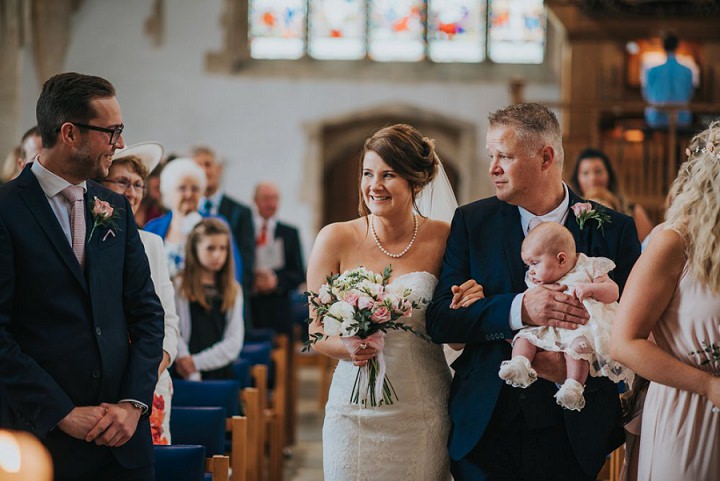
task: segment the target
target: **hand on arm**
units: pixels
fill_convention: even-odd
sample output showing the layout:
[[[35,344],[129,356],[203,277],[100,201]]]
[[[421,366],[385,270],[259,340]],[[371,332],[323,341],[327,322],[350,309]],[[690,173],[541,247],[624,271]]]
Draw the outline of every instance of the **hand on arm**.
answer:
[[[599,302],[606,304],[612,303],[618,300],[619,296],[619,286],[606,274],[588,283],[580,283],[575,286],[575,294],[578,300],[582,301],[586,299],[593,299]]]
[[[463,307],[467,307],[473,304],[478,300],[485,298],[484,294],[483,287],[477,283],[474,279],[470,279],[460,285],[454,285],[450,288],[453,295],[450,305],[450,309],[458,309]]]
[[[483,287],[473,279],[471,279],[459,285],[454,285],[450,288],[453,295],[450,305],[450,309],[456,309],[469,307],[477,301],[484,298],[484,294]],[[452,343],[447,346],[456,351],[464,350],[465,344],[459,343]]]
[[[562,292],[567,287],[557,284],[549,284],[528,289],[523,296],[522,307],[522,319],[525,324],[539,326],[543,325],[561,328],[574,329],[586,323],[589,316],[581,302],[576,298]]]

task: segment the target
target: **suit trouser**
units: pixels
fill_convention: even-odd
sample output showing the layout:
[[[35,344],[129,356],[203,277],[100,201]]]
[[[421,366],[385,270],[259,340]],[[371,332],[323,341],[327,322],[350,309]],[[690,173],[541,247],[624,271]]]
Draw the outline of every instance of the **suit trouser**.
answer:
[[[597,477],[585,474],[574,456],[572,447],[567,436],[565,426],[561,424],[539,429],[529,429],[522,414],[518,414],[509,424],[501,426],[494,417],[480,441],[465,458],[452,462],[451,470],[456,481],[592,481]]]
[[[154,481],[155,474],[153,465],[144,466],[139,468],[126,468],[120,465],[112,454],[111,447],[98,452],[99,455],[76,460],[77,463],[82,463],[85,467],[83,474],[70,477],[55,476],[55,481]]]

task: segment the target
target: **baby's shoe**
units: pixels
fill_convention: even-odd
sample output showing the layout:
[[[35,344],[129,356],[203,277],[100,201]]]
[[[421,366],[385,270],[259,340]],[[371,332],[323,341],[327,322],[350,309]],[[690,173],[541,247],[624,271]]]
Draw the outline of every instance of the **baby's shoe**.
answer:
[[[511,359],[503,362],[502,361],[499,372],[499,377],[514,387],[526,388],[527,387],[537,380],[537,373],[532,367],[530,362],[525,356],[516,356]]]
[[[554,396],[556,399],[557,404],[567,409],[579,411],[583,409],[585,405],[585,400],[583,394],[584,390],[584,386],[574,379],[567,379]]]

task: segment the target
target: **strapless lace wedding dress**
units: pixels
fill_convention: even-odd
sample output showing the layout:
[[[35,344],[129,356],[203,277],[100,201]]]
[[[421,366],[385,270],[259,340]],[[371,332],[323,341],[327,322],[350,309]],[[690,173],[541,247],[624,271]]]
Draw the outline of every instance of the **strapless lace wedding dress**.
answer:
[[[325,481],[445,481],[450,479],[447,443],[450,424],[447,403],[451,376],[441,346],[425,341],[411,333],[400,331],[389,331],[386,337],[384,351],[387,368],[387,375],[399,398],[394,404],[371,407],[352,405],[349,401],[358,368],[349,361],[339,361],[330,388],[323,429],[323,460]],[[412,289],[411,300],[431,299],[438,278],[427,272],[413,272],[399,276],[392,281],[393,285]],[[425,309],[415,309],[412,316],[403,320],[420,332],[425,332]]]

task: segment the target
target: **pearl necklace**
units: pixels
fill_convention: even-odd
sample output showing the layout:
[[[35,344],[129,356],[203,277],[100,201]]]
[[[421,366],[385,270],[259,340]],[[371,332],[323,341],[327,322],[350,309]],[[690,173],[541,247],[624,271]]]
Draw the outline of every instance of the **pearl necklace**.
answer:
[[[370,213],[370,223],[371,233],[374,240],[379,250],[384,254],[392,258],[400,258],[408,252],[412,246],[416,238],[418,231],[419,224],[417,219],[417,215],[413,214],[414,228],[413,234],[411,239],[408,245],[399,253],[395,254],[390,252],[384,248],[380,242],[374,227],[374,215]]]

